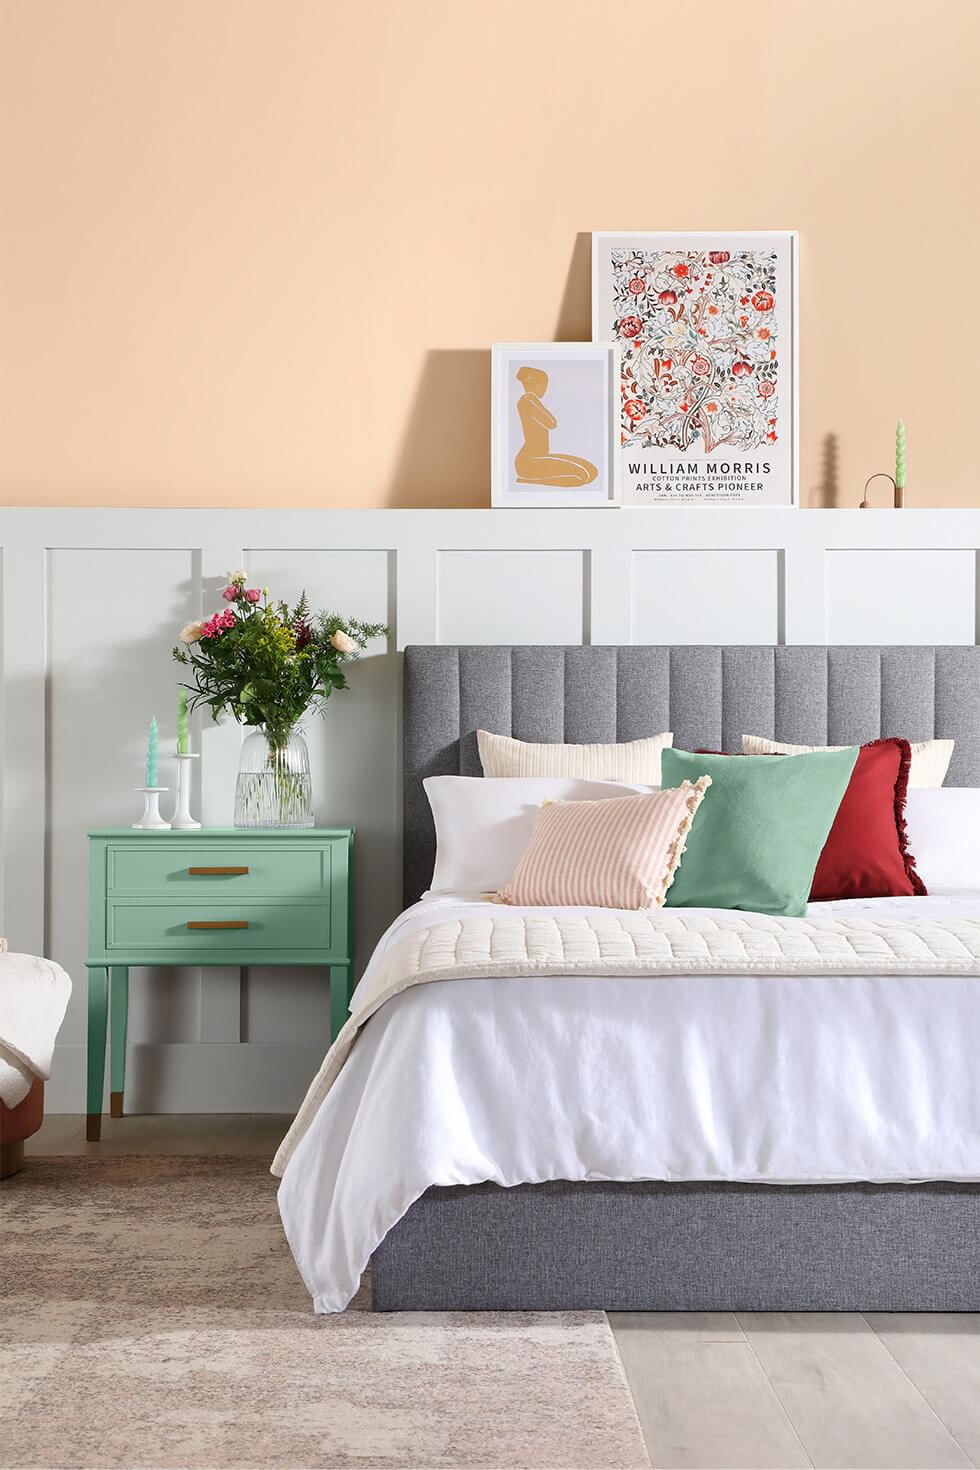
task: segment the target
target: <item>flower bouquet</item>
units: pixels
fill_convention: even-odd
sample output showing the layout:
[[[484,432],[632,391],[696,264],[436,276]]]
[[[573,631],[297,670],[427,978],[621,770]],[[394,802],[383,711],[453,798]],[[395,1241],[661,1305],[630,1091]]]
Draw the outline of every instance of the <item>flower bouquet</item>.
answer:
[[[172,657],[189,670],[193,682],[186,683],[191,708],[207,707],[215,721],[228,712],[240,723],[257,728],[243,744],[236,796],[235,826],[313,826],[308,752],[298,724],[309,711],[322,715],[331,693],[349,688],[343,666],[360,655],[371,639],[387,635],[388,627],[325,613],[312,614],[305,593],[295,606],[270,598],[269,589],[249,588],[244,570],[232,572],[222,595],[227,605],[208,620],[191,623],[182,629]]]

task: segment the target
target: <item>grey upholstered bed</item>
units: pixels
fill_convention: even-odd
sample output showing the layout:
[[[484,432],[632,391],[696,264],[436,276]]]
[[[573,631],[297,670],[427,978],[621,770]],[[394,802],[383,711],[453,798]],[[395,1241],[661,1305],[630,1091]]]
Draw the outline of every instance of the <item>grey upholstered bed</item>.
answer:
[[[767,1186],[757,1184],[555,1183],[504,1189],[491,1185],[429,1189],[376,1250],[372,1263],[375,1309],[599,1308],[645,1310],[980,1310],[980,1186],[970,1184]],[[533,741],[621,741],[672,728],[677,746],[738,749],[743,731],[814,745],[858,743],[886,734],[956,739],[947,785],[980,785],[980,647],[409,647],[404,670],[404,897],[409,904],[426,888],[432,871],[435,837],[421,782],[428,774],[481,774],[474,731],[482,727]]]

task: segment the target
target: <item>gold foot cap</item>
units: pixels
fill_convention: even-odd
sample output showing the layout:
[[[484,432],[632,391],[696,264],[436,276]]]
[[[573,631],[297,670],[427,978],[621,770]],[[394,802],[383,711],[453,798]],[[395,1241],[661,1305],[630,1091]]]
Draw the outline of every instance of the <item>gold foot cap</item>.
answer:
[[[98,1113],[87,1114],[86,1121],[86,1140],[92,1142],[98,1142],[101,1138],[102,1115]]]
[[[113,1118],[120,1118],[124,1116],[123,1103],[124,1095],[122,1091],[117,1092],[110,1092],[110,1116]]]

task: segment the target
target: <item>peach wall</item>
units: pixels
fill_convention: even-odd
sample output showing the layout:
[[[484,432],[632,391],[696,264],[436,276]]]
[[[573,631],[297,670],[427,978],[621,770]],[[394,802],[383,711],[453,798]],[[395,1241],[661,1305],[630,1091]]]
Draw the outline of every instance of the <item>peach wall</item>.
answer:
[[[980,5],[974,0],[706,0],[625,6],[578,0],[3,0],[0,54],[0,496],[6,503],[132,505],[481,505],[488,501],[489,342],[589,336],[589,230],[798,227],[802,238],[802,503],[856,504],[866,475],[889,467],[895,418],[908,421],[910,504],[979,504],[973,395],[980,337],[974,254],[980,244],[980,208],[971,173],[980,127]]]

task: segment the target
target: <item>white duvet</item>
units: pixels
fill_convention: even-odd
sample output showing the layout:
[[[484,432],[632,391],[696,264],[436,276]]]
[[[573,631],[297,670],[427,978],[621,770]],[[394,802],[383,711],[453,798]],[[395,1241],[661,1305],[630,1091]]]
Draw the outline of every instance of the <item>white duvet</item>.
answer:
[[[620,978],[581,976],[454,979],[419,985],[395,996],[370,1018],[286,1166],[278,1197],[286,1234],[317,1311],[339,1311],[350,1301],[373,1249],[430,1185],[600,1179],[729,1180],[776,1183],[851,1181],[980,1180],[980,979],[966,976],[696,975]],[[980,894],[811,905],[810,915],[912,918],[980,918]],[[379,944],[372,967],[397,943],[421,927],[486,911],[486,905],[463,896],[425,899],[398,918]]]

